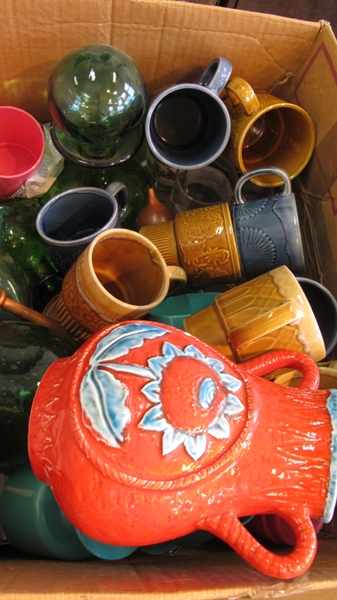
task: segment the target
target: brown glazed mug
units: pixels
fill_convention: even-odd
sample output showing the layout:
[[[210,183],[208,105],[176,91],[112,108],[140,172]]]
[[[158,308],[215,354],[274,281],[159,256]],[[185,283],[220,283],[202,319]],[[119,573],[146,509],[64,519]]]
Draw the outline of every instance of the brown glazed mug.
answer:
[[[139,231],[157,246],[168,265],[180,265],[185,271],[189,280],[204,281],[215,279],[237,280],[241,275],[240,258],[229,205],[224,203],[203,208],[194,209],[177,214],[174,221],[143,227]]]
[[[98,235],[78,258],[64,278],[61,293],[48,304],[45,310],[45,314],[61,324],[73,337],[79,340],[86,339],[90,334],[110,324],[126,319],[137,318],[149,312],[164,300],[168,292],[171,280],[186,282],[186,273],[179,267],[167,266],[158,249],[147,238],[136,232],[124,229],[109,229]]]
[[[308,300],[297,279],[286,266],[282,266],[231,289],[216,297],[212,305],[185,319],[184,325],[186,331],[211,345],[233,360],[239,362],[271,350],[291,350],[306,353],[316,361],[322,360],[326,354],[325,344],[320,329]]]
[[[314,150],[315,140],[315,130],[313,122],[308,113],[300,106],[286,101],[266,93],[256,94],[249,83],[239,77],[234,77],[228,83],[226,89],[231,106],[232,128],[232,137],[235,159],[238,167],[242,172],[265,167],[277,167],[283,169],[291,179],[298,175],[308,163]],[[274,175],[264,175],[253,178],[254,183],[261,186],[274,187],[282,184],[282,180]]]

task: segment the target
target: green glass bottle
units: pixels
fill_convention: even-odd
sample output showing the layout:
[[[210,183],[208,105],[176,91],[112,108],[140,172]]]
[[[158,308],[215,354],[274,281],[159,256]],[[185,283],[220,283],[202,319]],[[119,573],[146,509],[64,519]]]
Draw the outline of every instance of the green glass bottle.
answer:
[[[33,295],[32,304],[37,310],[41,310],[50,298],[60,290],[61,280],[58,275],[57,270],[49,254],[49,249],[39,237],[35,228],[35,219],[40,207],[38,200],[16,199],[0,204],[0,255],[6,253],[10,255],[19,269],[23,272]]]
[[[76,348],[73,342],[67,338],[61,338],[48,330],[29,323],[18,321],[0,321],[0,472],[9,472],[27,460],[27,435],[28,421],[31,404],[40,379],[50,364],[59,357],[71,355]]]

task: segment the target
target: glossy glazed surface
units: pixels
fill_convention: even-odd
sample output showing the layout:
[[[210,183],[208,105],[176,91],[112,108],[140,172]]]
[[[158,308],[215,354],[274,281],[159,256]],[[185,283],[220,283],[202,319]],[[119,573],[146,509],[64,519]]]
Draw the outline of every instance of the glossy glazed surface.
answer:
[[[108,45],[95,45],[81,48],[69,54],[58,64],[49,81],[49,109],[55,129],[54,138],[59,148],[67,155],[80,163],[96,166],[95,158],[100,166],[113,165],[128,159],[135,153],[142,140],[146,103],[146,93],[141,76],[135,64],[128,55]]]
[[[160,543],[202,529],[215,534],[229,544],[247,561],[265,574],[286,579],[301,575],[310,567],[316,553],[316,536],[310,517],[330,519],[336,498],[336,457],[335,424],[337,404],[336,392],[316,391],[319,383],[317,366],[309,357],[293,352],[274,352],[237,367],[202,342],[167,325],[138,321],[113,326],[96,334],[69,359],[56,361],[47,371],[35,397],[29,425],[29,454],[34,473],[50,486],[64,513],[75,526],[92,539],[109,544],[132,546]],[[289,555],[278,555],[264,549],[247,531],[238,517],[268,512],[282,516],[293,529],[297,545]],[[304,376],[300,389],[284,388],[259,377],[284,367],[300,369]],[[72,477],[76,471],[76,486]]]
[[[227,88],[234,107],[232,114],[232,137],[235,161],[242,172],[255,168],[276,166],[286,171],[291,179],[300,174],[311,158],[315,143],[315,130],[313,122],[309,114],[301,107],[268,94],[256,94],[249,83],[238,77],[234,77],[229,83]],[[272,176],[254,177],[255,184],[265,187],[282,185],[279,177]]]
[[[79,257],[64,278],[61,293],[49,303],[45,310],[45,314],[59,322],[76,339],[83,340],[92,332],[97,331],[108,324],[128,318],[136,318],[145,314],[163,301],[167,294],[171,279],[186,281],[185,272],[178,267],[167,266],[157,248],[146,238],[138,233],[123,229],[115,229],[100,233]]]
[[[227,356],[239,361],[273,350],[288,349],[307,353],[316,361],[322,360],[326,354],[324,341],[317,322],[309,303],[296,278],[286,266],[282,266],[231,289],[218,296],[213,305],[185,319],[185,330],[216,347]]]
[[[241,270],[239,253],[229,207],[227,203],[186,211],[178,214],[172,224],[160,224],[141,228],[141,233],[150,239],[159,249],[168,264],[178,264],[182,266],[191,280],[202,281],[226,278],[231,280],[236,279],[240,276]],[[176,255],[179,262],[174,262]]]

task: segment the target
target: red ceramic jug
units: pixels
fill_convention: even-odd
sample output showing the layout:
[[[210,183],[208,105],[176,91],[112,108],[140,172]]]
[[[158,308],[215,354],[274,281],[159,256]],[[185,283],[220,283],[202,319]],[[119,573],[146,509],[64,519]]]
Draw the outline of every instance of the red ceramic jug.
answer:
[[[310,518],[331,519],[336,500],[337,465],[337,391],[317,391],[319,378],[317,366],[309,357],[293,352],[273,352],[236,366],[200,340],[170,326],[150,322],[132,321],[112,326],[92,336],[72,357],[58,360],[49,367],[40,384],[32,407],[29,429],[29,454],[34,474],[50,486],[66,517],[88,537],[104,543],[128,546],[140,546],[161,543],[202,529],[218,536],[258,570],[267,575],[285,579],[301,575],[310,567],[316,552],[316,534]],[[297,543],[288,555],[278,555],[264,548],[247,530],[240,520],[241,516],[270,513],[282,517],[293,530]],[[302,371],[304,377],[300,388],[287,388],[258,377],[285,366]]]

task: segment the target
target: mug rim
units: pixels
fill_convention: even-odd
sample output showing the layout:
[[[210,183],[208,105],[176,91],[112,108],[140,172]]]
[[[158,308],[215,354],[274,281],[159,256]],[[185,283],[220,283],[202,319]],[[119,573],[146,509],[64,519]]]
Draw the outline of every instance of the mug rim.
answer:
[[[195,83],[182,83],[180,84],[172,85],[161,92],[152,100],[147,113],[145,121],[145,137],[151,151],[159,161],[175,170],[193,170],[202,168],[210,165],[223,153],[229,142],[231,131],[231,120],[229,112],[225,104],[218,95],[206,86]],[[171,161],[160,154],[152,140],[150,128],[152,117],[160,102],[167,96],[172,93],[183,89],[194,89],[207,94],[213,98],[219,105],[227,121],[227,127],[226,134],[221,145],[217,151],[212,157],[205,161],[199,163],[195,165],[183,166],[177,163]]]
[[[319,289],[330,302],[333,307],[335,311],[336,317],[337,322],[337,300],[330,290],[323,285],[319,282],[313,279],[303,276],[299,275],[295,277],[301,286],[301,282],[310,284],[314,287]],[[337,327],[336,330],[331,342],[330,342],[329,346],[326,346],[326,355],[329,355],[336,345],[337,341]],[[316,315],[315,317],[316,321],[317,321]],[[303,289],[304,295],[305,293]],[[312,311],[314,313],[313,308]]]
[[[169,287],[170,280],[169,275],[168,268],[162,256],[157,248],[151,241],[141,234],[135,231],[121,228],[117,228],[111,229],[109,228],[95,237],[87,248],[84,253],[87,257],[88,261],[88,268],[89,276],[100,291],[106,300],[111,301],[111,297],[130,312],[141,311],[145,313],[149,312],[166,298]],[[139,243],[156,256],[157,261],[160,265],[163,276],[161,287],[155,299],[150,303],[143,305],[131,304],[118,298],[106,290],[96,274],[93,264],[93,252],[96,244],[102,241],[106,238],[112,238],[121,239],[131,239]],[[98,312],[103,318],[109,322],[109,317],[105,313],[106,309],[102,306],[98,308],[93,309]],[[83,290],[83,285],[81,285],[82,292],[84,292],[84,299],[97,307],[98,303],[96,297],[93,303],[86,291]],[[77,259],[76,269],[82,268]]]
[[[93,186],[85,186],[68,189],[62,192],[50,199],[39,211],[35,221],[35,225],[37,232],[46,243],[52,246],[60,248],[71,248],[89,244],[98,235],[108,228],[112,228],[115,226],[111,223],[117,223],[118,217],[118,204],[115,195],[112,195],[104,189]],[[94,233],[83,237],[72,240],[58,240],[49,236],[44,232],[42,224],[43,219],[50,208],[54,206],[59,200],[65,196],[72,194],[85,193],[89,192],[97,193],[104,196],[110,203],[113,209],[113,213],[107,222]]]
[[[306,158],[295,171],[291,174],[287,172],[289,179],[291,180],[301,173],[311,158],[315,145],[315,138],[316,136],[313,122],[307,111],[297,104],[283,100],[269,94],[260,93],[257,97],[268,96],[273,99],[274,103],[262,108],[252,115],[250,115],[241,135],[237,151],[237,160],[239,164],[240,171],[244,174],[253,169],[251,168],[246,168],[243,158],[243,144],[249,130],[256,121],[262,116],[273,110],[280,109],[292,109],[301,114],[308,124],[311,134],[310,149]],[[281,186],[283,182],[271,183],[270,182],[264,183],[259,179],[254,177],[250,180],[260,187],[272,187],[272,188]],[[278,167],[284,170],[284,167]]]

